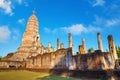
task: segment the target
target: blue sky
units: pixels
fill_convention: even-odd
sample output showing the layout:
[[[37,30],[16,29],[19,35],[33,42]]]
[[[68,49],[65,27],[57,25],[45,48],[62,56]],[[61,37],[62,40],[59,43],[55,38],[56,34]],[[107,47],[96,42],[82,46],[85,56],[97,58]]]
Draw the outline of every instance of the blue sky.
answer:
[[[81,38],[85,38],[86,42],[86,48],[88,49],[92,47],[95,49],[98,49],[97,40],[97,32],[100,32],[102,39],[104,52],[107,48],[108,50],[108,45],[107,36],[112,33],[116,46],[120,45],[120,18],[120,0],[0,0],[0,55],[3,56],[7,55],[8,53],[17,51],[17,47],[18,49],[21,43],[23,34],[26,28],[26,25],[29,18],[32,14],[32,12],[35,8],[36,12],[36,16],[38,17],[39,23],[39,27],[40,41],[41,41],[43,45],[47,47],[47,43],[51,41],[52,46],[56,48],[56,39],[59,38],[61,43],[64,43],[66,49],[68,46],[68,33],[70,32],[72,33],[74,48],[75,52],[79,51],[78,50],[78,45],[82,44],[81,43]]]

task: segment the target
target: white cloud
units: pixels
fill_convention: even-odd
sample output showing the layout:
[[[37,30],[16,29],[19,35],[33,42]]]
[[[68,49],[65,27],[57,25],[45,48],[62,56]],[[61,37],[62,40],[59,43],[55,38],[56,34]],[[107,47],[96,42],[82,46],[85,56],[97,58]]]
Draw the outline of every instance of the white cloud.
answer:
[[[18,4],[22,4],[22,0],[17,0]]]
[[[67,27],[62,27],[54,29],[52,29],[52,30],[48,28],[44,28],[44,31],[48,33],[59,33],[57,32],[64,33],[62,32],[67,33],[72,33],[74,35],[78,35],[82,33],[89,33],[99,31],[101,30],[101,28],[92,26],[85,27],[83,24],[77,24]]]
[[[83,31],[83,33],[87,33],[91,32],[100,31],[101,29],[102,28],[91,26],[85,27],[84,25],[80,24],[77,24],[73,25],[69,27],[64,27],[62,28],[65,32],[74,34],[75,35],[81,34]]]
[[[24,2],[25,7],[28,7],[30,5],[26,2]]]
[[[19,35],[19,30],[15,29],[12,31],[13,35],[14,36],[12,36],[14,40],[17,40],[20,34]]]
[[[95,21],[92,23],[95,25],[105,27],[110,27],[115,26],[120,24],[120,18],[116,18],[108,19],[100,17],[99,16],[95,15]]]
[[[30,6],[29,5],[27,0],[15,0],[15,4],[16,3],[20,5],[24,5],[26,7]]]
[[[44,31],[47,33],[55,33],[61,29],[58,28],[54,29],[50,29],[46,27],[45,26]]]
[[[107,20],[106,22],[106,26],[110,27],[113,26],[120,24],[120,19],[114,19],[110,20]]]
[[[23,18],[22,18],[18,20],[18,23],[22,24],[25,23],[25,19]]]
[[[97,32],[103,30],[99,27],[91,26],[91,25],[87,28],[87,32]]]
[[[65,32],[75,34],[80,34],[82,32],[87,32],[87,29],[81,24],[77,24],[73,25],[69,27],[64,27],[62,28]]]
[[[107,20],[103,18],[96,15],[93,17],[95,17],[95,21],[94,19],[93,24],[98,26],[105,25],[106,21]]]
[[[46,27],[45,26],[44,31],[48,33],[52,31],[48,28]]]
[[[111,7],[110,5],[109,9],[114,10],[119,9],[119,6],[116,4],[111,4]]]
[[[95,0],[94,4],[93,2],[93,7],[98,6],[102,6],[106,3],[105,2],[104,0]]]
[[[5,41],[9,39],[7,38],[9,38],[11,33],[8,27],[9,26],[0,26],[0,42],[5,42]]]
[[[4,0],[0,0],[0,8],[3,9],[6,14],[8,14],[13,15],[12,8],[12,2],[7,0],[8,1]]]

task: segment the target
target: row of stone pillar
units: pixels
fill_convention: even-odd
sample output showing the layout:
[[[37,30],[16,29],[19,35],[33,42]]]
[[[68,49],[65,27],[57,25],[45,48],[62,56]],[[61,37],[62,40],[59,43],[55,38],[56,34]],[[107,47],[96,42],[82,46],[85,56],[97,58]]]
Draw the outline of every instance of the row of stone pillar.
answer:
[[[118,58],[115,47],[114,41],[112,35],[109,35],[108,37],[109,51],[113,56],[114,59],[117,59]],[[103,52],[102,41],[100,33],[98,31],[97,35],[98,45],[98,50],[102,50],[100,51]],[[82,45],[79,46],[79,53],[84,52],[81,54],[85,54],[86,53],[85,40],[86,39],[82,38]],[[81,50],[83,51],[80,51]]]
[[[58,37],[57,40],[57,49],[61,49],[64,48],[64,44],[62,43],[60,43],[60,39]]]
[[[71,47],[73,47],[72,38],[72,37],[71,33],[68,33],[68,45],[69,49]],[[57,49],[59,49],[64,48],[64,44],[62,43],[60,43],[60,39],[58,37],[57,40]]]
[[[72,37],[71,33],[68,33],[68,47],[73,47],[72,38]],[[58,37],[57,40],[57,50],[60,49],[64,48],[64,44],[62,43],[60,43],[60,39]],[[52,47],[50,42],[48,42],[48,48],[51,48]]]
[[[117,59],[119,57],[117,55],[115,46],[113,37],[111,36],[113,35],[108,35],[108,40],[109,50],[110,54],[112,54],[114,59]],[[101,38],[100,33],[97,33],[98,43],[98,49],[102,51],[103,51],[102,43],[102,39]]]
[[[86,47],[85,40],[86,39],[82,38],[82,45],[79,46],[79,53],[85,54],[86,52]],[[98,46],[98,50],[104,51],[103,50],[102,46],[102,42],[101,38],[100,33],[97,33]]]
[[[114,58],[117,59],[118,58],[117,55],[115,47],[114,42],[112,35],[109,35],[108,37],[109,51],[110,53],[114,54]],[[102,41],[100,33],[98,31],[97,35],[98,45],[98,50],[102,50],[100,51],[103,52]],[[68,33],[68,46],[69,48],[73,48],[72,36],[71,33]],[[59,49],[64,48],[64,44],[62,43],[60,43],[60,39],[58,37],[57,40],[57,49]],[[87,53],[86,51],[86,47],[85,40],[86,39],[82,38],[82,46],[84,50],[84,51],[82,52]],[[48,43],[48,47],[51,47],[51,45],[52,44]]]

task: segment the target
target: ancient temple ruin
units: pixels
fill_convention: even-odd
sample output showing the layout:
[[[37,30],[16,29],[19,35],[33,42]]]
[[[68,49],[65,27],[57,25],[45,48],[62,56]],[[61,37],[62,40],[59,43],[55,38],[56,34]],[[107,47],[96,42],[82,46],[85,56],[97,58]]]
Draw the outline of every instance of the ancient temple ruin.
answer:
[[[86,39],[82,38],[82,46],[81,44],[78,48],[78,53],[75,55],[73,55],[74,48],[73,45],[72,39],[72,35],[70,32],[68,35],[68,48],[64,48],[64,44],[62,43],[60,43],[60,39],[58,38],[56,42],[57,48],[56,50],[53,49],[51,44],[52,43],[48,42],[48,47],[44,47],[40,41],[40,35],[38,30],[39,30],[38,20],[35,13],[33,11],[33,13],[30,17],[26,26],[26,30],[23,35],[22,40],[22,42],[20,46],[16,52],[9,54],[0,61],[0,68],[9,68],[12,66],[16,67],[17,68],[24,67],[22,68],[43,69],[59,69],[82,70],[100,70],[115,69],[116,61],[118,59],[113,38],[112,35],[109,35],[108,38],[109,52],[103,52],[102,44],[102,40],[99,32],[97,35],[98,43],[98,50],[97,50],[94,52],[90,53],[86,51],[86,47],[85,40]]]

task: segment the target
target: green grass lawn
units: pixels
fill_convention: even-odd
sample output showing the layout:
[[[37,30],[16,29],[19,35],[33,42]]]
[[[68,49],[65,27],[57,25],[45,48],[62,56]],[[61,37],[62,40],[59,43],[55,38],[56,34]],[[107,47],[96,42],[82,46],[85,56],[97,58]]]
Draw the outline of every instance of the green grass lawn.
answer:
[[[0,72],[0,80],[76,80],[72,78],[65,78],[57,76],[50,75],[46,73],[33,72],[27,71],[10,71],[6,72]]]

